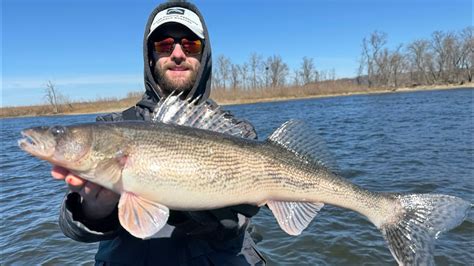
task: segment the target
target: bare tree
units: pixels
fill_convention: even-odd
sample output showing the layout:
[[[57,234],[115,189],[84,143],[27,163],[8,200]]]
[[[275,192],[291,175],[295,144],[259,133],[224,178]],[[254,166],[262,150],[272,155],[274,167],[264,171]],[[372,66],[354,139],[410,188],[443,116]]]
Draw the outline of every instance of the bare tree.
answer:
[[[399,45],[396,49],[395,51],[391,52],[389,57],[390,73],[390,80],[394,87],[398,87],[400,85],[400,81],[401,75],[405,70],[406,69],[405,56],[401,53],[402,45]]]
[[[411,73],[412,81],[416,84],[432,84],[433,80],[428,76],[429,70],[433,68],[432,63],[433,65],[432,55],[429,50],[430,49],[430,45],[429,41],[420,39],[421,40],[416,40],[407,46],[407,55],[409,59],[411,69]]]
[[[456,83],[459,79],[459,71],[460,67],[459,65],[461,57],[461,46],[460,42],[456,37],[456,36],[453,32],[449,32],[444,35],[444,39],[442,41],[442,46],[444,57],[445,63],[444,67],[442,71],[442,83]]]
[[[259,76],[261,76],[263,71],[262,72],[263,61],[261,56],[253,52],[250,56],[249,60],[250,76],[250,86],[254,89],[261,86],[261,83],[259,79]]]
[[[374,67],[375,77],[375,83],[380,86],[381,85],[386,85],[389,79],[388,60],[389,54],[388,49],[384,47],[387,42],[387,34],[383,32],[376,31],[371,34],[370,39],[370,44],[372,48],[372,57],[375,64]]]
[[[320,80],[320,74],[318,70],[316,68],[314,71],[313,77],[314,75],[314,82],[319,82]]]
[[[376,80],[378,85],[381,86],[388,86],[390,79],[391,70],[390,69],[390,52],[387,48],[383,48],[379,53],[375,60],[376,64]]]
[[[282,86],[284,85],[286,81],[286,77],[289,73],[289,69],[286,63],[284,63],[280,55],[274,55],[269,57],[268,57],[266,66],[268,67],[268,76],[271,88],[272,87]]]
[[[468,82],[472,82],[474,73],[474,27],[472,26],[466,28],[460,33],[460,37],[462,45],[461,51],[460,67],[463,71],[464,75]]]
[[[217,59],[217,75],[216,80],[219,85],[224,89],[226,89],[226,81],[229,80],[230,76],[230,71],[231,71],[230,67],[231,63],[229,59],[223,55],[220,55]]]
[[[380,81],[384,79],[383,73],[385,73],[385,69],[387,56],[387,51],[383,49],[386,44],[387,40],[387,33],[375,31],[371,34],[369,39],[363,37],[362,49],[362,53],[360,62],[365,65],[358,68],[360,73],[362,68],[367,70],[368,83],[370,88],[374,85],[380,85]]]
[[[431,73],[436,82],[439,83],[447,79],[446,74],[447,66],[449,58],[449,54],[446,48],[446,42],[450,42],[446,39],[451,37],[441,31],[435,31],[432,36],[431,46],[433,50],[434,59],[435,63],[435,67],[431,69]]]
[[[301,81],[302,73],[300,71],[296,70],[294,70],[293,79],[293,86],[299,86],[301,85]]]
[[[59,108],[59,102],[60,94],[58,90],[53,82],[49,80],[46,84],[45,93],[45,97],[48,103],[52,108],[53,109],[53,113],[57,113],[60,111]]]
[[[324,81],[328,80],[328,71],[326,70],[323,70],[319,71],[319,79],[320,81]]]
[[[235,64],[230,64],[230,83],[231,89],[236,90],[239,86],[240,81],[239,77],[241,73],[241,69],[239,65]]]
[[[369,88],[373,86],[372,82],[373,76],[373,59],[372,59],[370,50],[368,42],[366,38],[364,37],[362,41],[362,49],[361,56],[359,60],[359,64],[358,73],[361,77],[364,73],[364,69],[366,72],[367,76],[368,86]]]
[[[315,73],[315,69],[314,62],[313,58],[309,58],[305,56],[304,58],[303,56],[303,61],[301,65],[301,76],[303,85],[305,85],[315,81],[314,75]]]
[[[329,72],[329,80],[334,81],[336,78],[336,72],[334,68],[331,68]]]
[[[240,68],[241,84],[242,89],[247,89],[248,87],[249,81],[248,83],[249,67],[248,63],[243,63]]]

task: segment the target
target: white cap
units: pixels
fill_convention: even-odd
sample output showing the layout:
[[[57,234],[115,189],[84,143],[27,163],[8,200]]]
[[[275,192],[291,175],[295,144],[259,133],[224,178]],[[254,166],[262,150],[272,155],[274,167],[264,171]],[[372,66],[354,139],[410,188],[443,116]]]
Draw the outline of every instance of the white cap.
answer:
[[[172,22],[180,23],[188,28],[198,36],[202,39],[204,39],[204,30],[201,22],[197,14],[190,10],[182,7],[173,7],[161,11],[155,16],[153,21],[150,27],[150,32],[147,37],[148,39],[153,32],[153,31],[165,23]]]

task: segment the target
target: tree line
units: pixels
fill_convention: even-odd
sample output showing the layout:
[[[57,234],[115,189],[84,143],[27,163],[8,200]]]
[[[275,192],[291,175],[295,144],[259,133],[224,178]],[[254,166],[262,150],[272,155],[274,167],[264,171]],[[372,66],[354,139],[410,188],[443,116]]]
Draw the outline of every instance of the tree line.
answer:
[[[471,26],[457,32],[434,31],[429,39],[417,39],[405,45],[401,43],[392,49],[387,48],[388,36],[385,32],[374,31],[370,36],[363,39],[362,44],[362,48],[358,73],[358,82],[373,87],[392,87],[445,84],[462,84],[466,82],[472,82],[474,61],[474,40],[473,35],[474,27]]]
[[[355,69],[355,82],[359,85],[371,88],[376,87],[398,87],[426,85],[457,84],[472,82],[474,61],[474,44],[473,31],[474,27],[470,26],[458,32],[450,32],[434,31],[429,39],[418,39],[406,44],[400,44],[391,49],[388,46],[388,35],[383,32],[375,31],[368,37],[363,37],[358,69]],[[218,56],[214,63],[212,84],[214,89],[233,90],[253,90],[258,89],[291,86],[304,86],[308,84],[337,79],[335,69],[325,70],[317,70],[314,59],[306,56],[302,58],[299,68],[292,71],[279,55],[270,56],[266,58],[253,52],[245,63],[235,64],[227,57],[223,55]]]
[[[303,56],[300,68],[292,72],[288,66],[283,60],[281,56],[276,54],[266,58],[256,53],[252,53],[249,57],[247,62],[240,64],[235,64],[227,57],[223,55],[218,56],[214,63],[212,84],[214,89],[234,90],[236,89],[245,90],[265,88],[273,88],[277,87],[305,85],[311,83],[328,80],[334,80],[336,76],[334,69],[328,70],[317,70],[313,58]]]

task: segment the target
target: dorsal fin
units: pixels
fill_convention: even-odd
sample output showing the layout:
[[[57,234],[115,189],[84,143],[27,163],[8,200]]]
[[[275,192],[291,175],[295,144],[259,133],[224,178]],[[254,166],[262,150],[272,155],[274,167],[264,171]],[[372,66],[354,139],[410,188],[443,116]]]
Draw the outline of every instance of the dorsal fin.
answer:
[[[232,119],[227,117],[225,112],[220,109],[220,107],[215,107],[206,101],[197,105],[198,97],[191,101],[181,99],[182,92],[176,95],[174,92],[167,97],[160,100],[153,113],[152,121],[185,126],[213,131],[238,136],[242,136],[242,129],[235,125],[232,121]]]
[[[301,121],[295,120],[289,120],[282,125],[268,137],[268,141],[284,148],[292,152],[302,159],[311,161],[325,167],[333,172],[337,172],[337,167],[335,162],[328,150],[324,141],[319,137],[314,135],[313,131]]]

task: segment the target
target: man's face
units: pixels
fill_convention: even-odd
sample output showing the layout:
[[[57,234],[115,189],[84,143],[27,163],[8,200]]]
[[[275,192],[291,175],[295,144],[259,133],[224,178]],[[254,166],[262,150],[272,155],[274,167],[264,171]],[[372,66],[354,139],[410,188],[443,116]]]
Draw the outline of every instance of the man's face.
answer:
[[[196,80],[198,71],[200,66],[200,54],[189,54],[189,50],[184,47],[183,48],[182,39],[191,40],[196,40],[198,39],[190,30],[183,26],[178,24],[168,24],[170,25],[165,25],[150,37],[150,41],[153,52],[153,59],[155,62],[153,72],[156,80],[161,85],[163,90],[169,93],[173,91],[187,91],[191,90]],[[154,43],[164,40],[169,37],[175,39],[174,49],[169,53],[158,53],[154,47]]]

